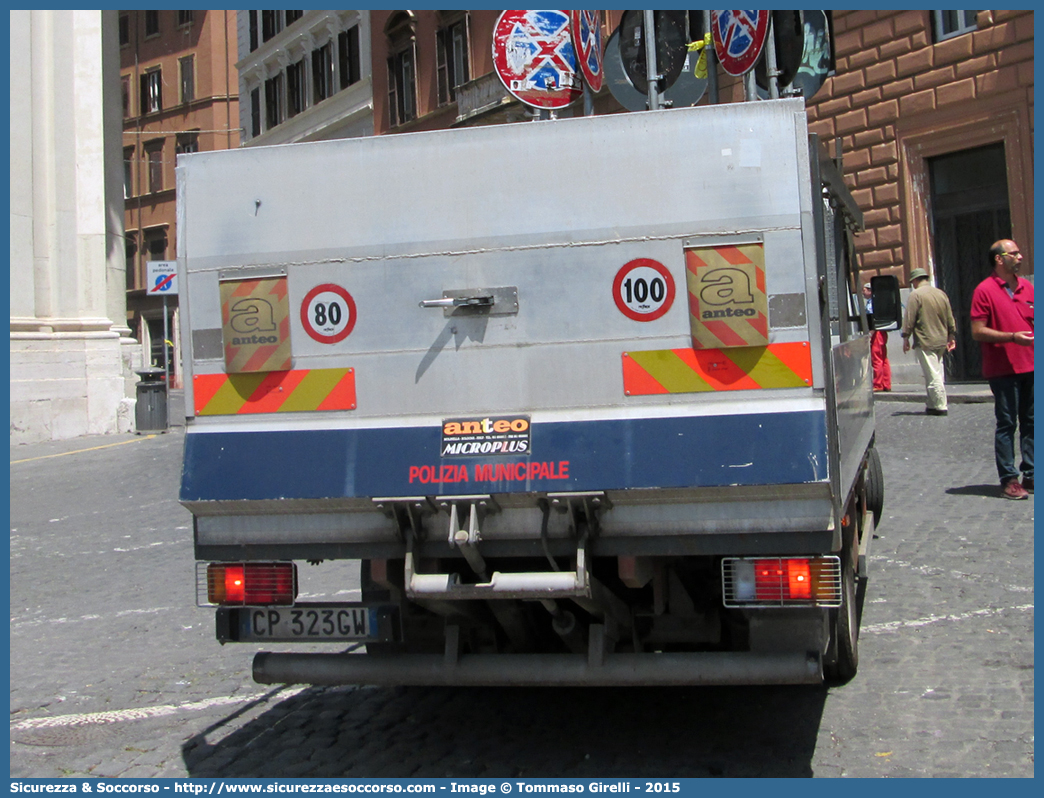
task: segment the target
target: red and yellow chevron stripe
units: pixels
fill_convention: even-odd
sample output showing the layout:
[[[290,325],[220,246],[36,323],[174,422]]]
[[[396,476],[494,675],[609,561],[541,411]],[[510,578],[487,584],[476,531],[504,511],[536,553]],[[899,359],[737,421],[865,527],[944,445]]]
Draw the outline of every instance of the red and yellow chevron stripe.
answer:
[[[690,325],[694,349],[764,346],[768,344],[768,308],[765,280],[764,247],[762,243],[694,248],[685,250],[687,286],[689,295]]]
[[[628,396],[795,387],[806,387],[812,385],[812,366],[809,342],[771,344],[763,347],[694,350],[689,348],[622,353],[624,393]]]
[[[352,410],[356,408],[356,398],[354,368],[338,368],[256,373],[196,375],[193,380],[195,415],[225,415],[325,410]]]

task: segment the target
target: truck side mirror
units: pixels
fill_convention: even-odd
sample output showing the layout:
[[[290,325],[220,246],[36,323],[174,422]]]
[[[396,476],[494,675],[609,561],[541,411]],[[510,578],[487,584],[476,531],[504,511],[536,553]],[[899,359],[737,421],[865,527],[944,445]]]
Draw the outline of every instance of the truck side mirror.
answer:
[[[878,330],[898,329],[901,325],[903,312],[898,279],[894,276],[888,275],[878,275],[870,278],[873,309],[873,329]]]

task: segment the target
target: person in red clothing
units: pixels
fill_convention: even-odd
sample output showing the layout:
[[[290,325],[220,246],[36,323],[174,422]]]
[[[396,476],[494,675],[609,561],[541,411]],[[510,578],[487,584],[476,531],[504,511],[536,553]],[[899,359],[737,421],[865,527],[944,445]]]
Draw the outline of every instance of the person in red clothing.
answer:
[[[873,330],[871,334],[871,361],[873,377],[873,388],[874,392],[883,391],[891,391],[891,368],[887,352],[887,345],[888,333],[883,330]],[[872,314],[872,295],[870,282],[863,285],[863,292],[867,314]]]
[[[995,399],[996,430],[995,437],[995,459],[1004,497],[1011,499],[1027,499],[1033,488],[1034,289],[1032,283],[1019,275],[1024,258],[1013,240],[999,240],[989,250],[993,272],[975,288],[970,312],[972,337],[981,344],[983,376],[987,379]],[[1022,482],[1015,466],[1014,441],[1017,428],[1020,438]]]

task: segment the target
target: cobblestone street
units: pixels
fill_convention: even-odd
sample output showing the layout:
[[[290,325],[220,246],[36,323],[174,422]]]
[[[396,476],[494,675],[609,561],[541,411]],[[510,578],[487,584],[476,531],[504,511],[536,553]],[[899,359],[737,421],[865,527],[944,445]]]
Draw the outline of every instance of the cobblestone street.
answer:
[[[195,607],[191,517],[177,502],[183,432],[84,439],[11,448],[11,775],[15,777],[275,776],[497,777],[988,776],[1031,777],[1034,773],[1033,682],[1033,501],[1000,500],[992,454],[993,416],[991,403],[952,404],[948,417],[927,417],[913,401],[877,404],[878,440],[886,480],[884,517],[870,553],[870,579],[863,612],[859,673],[851,683],[834,689],[804,687],[607,689],[271,688],[253,683],[249,670],[255,645],[219,645],[214,638],[212,611]],[[303,589],[357,599],[357,567],[345,562],[343,570],[303,583]]]

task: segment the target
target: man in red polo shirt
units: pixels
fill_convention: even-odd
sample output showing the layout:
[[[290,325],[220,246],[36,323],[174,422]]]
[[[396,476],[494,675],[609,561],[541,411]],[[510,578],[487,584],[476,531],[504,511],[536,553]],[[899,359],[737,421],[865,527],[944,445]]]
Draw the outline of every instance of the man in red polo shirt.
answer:
[[[983,376],[987,379],[995,398],[996,431],[995,436],[995,457],[1004,497],[1011,499],[1027,499],[1033,488],[1034,288],[1029,281],[1019,275],[1023,258],[1016,243],[1010,240],[999,240],[989,251],[993,271],[974,291],[970,315],[972,337],[981,344]],[[1022,482],[1015,466],[1014,442],[1016,427],[1020,436]]]

